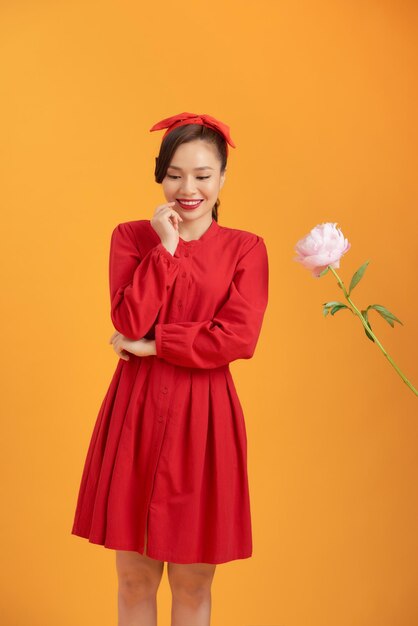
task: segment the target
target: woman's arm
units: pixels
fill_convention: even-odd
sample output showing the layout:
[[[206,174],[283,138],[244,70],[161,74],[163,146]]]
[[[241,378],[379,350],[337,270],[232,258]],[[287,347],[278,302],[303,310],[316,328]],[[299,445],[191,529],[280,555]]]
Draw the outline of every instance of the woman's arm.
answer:
[[[158,357],[176,365],[198,368],[215,368],[240,358],[247,359],[252,357],[258,340],[268,299],[268,259],[266,247],[262,237],[257,236],[253,247],[239,260],[231,285],[228,299],[212,319],[198,322],[158,323],[155,327],[156,352]]]
[[[165,300],[167,291],[171,286],[178,272],[179,264],[179,259],[175,257],[160,243],[154,247],[141,258],[129,223],[121,223],[114,229],[111,239],[109,265],[109,274],[111,309],[111,318],[115,328],[123,335],[130,339],[136,340],[144,337],[153,325]]]

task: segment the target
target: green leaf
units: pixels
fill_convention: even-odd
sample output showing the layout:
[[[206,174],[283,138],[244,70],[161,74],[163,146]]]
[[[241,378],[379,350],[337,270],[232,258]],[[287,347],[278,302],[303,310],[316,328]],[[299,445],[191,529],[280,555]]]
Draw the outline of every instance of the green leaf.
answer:
[[[344,304],[337,301],[329,301],[331,302],[323,303],[323,315],[326,316],[331,308],[337,305],[342,305]]]
[[[332,315],[342,308],[346,308],[347,309],[352,313],[353,313],[352,309],[347,305],[341,302],[337,301],[329,301],[331,302],[323,303],[323,315],[326,316],[330,311]]]
[[[339,304],[335,306],[331,309],[331,315],[333,315],[341,309],[346,308],[346,309],[350,308],[346,305],[344,304]]]
[[[404,324],[393,314],[384,307],[384,306],[376,304],[372,304],[374,305],[370,305],[366,308],[371,309],[375,309],[393,328],[394,326],[394,321],[398,321],[402,326]]]
[[[349,296],[353,288],[359,283],[359,282],[363,276],[369,262],[370,261],[366,261],[355,273],[352,278],[350,284],[348,294]]]
[[[361,313],[366,322],[371,330],[372,330],[371,324],[369,323],[367,309],[365,310],[361,310]],[[374,338],[373,338],[365,327],[364,328],[365,332],[367,337],[372,341],[374,342]]]
[[[329,308],[338,304],[339,305],[343,305],[345,304],[338,301],[331,301],[326,303],[325,303],[322,305]]]

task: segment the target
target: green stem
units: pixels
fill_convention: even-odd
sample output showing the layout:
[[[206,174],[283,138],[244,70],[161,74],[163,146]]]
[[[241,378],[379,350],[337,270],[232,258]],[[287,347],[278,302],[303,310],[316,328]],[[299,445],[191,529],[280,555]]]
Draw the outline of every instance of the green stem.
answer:
[[[398,373],[403,380],[418,397],[418,391],[410,382],[404,375],[384,348],[380,342],[374,334],[361,313],[354,304],[350,298],[341,279],[339,277],[335,271],[334,268],[329,265],[329,269],[333,272],[339,284],[343,291],[346,298],[354,310],[355,314],[359,317],[363,325],[367,330],[367,331],[373,338],[375,342],[379,347],[382,351],[384,355],[389,361]]]

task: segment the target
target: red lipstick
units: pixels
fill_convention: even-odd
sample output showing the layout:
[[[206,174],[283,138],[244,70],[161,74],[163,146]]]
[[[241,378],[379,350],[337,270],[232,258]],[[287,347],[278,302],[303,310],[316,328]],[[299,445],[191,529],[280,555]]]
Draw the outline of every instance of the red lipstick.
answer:
[[[200,206],[201,202],[203,202],[203,199],[196,200],[186,199],[181,199],[177,198],[176,201],[182,209],[188,210],[192,210]]]

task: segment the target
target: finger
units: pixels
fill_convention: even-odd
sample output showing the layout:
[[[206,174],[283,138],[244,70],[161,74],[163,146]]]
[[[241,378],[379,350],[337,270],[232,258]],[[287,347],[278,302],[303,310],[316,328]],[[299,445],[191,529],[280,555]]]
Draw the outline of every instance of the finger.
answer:
[[[182,221],[183,221],[183,219],[178,213],[178,212],[173,209],[171,205],[177,204],[173,201],[160,206],[156,208],[155,214],[161,215],[167,212],[167,216],[170,221],[173,217],[176,217]]]
[[[129,355],[128,357],[126,351],[122,348],[121,343],[122,342],[117,341],[113,346],[115,353],[116,351],[117,356],[124,359],[125,360],[129,360]]]
[[[121,344],[120,338],[119,340],[118,338],[114,341],[113,346],[114,348],[118,355],[120,353],[123,348],[123,347]]]
[[[173,216],[179,220],[183,221],[183,219],[178,212],[174,209],[172,209],[170,215],[170,217]]]
[[[163,211],[164,210],[170,209],[172,208],[171,205],[175,204],[175,200],[171,202],[165,203],[161,205],[160,205],[156,208],[155,213],[159,213]]]
[[[178,230],[179,219],[180,221],[184,221],[183,220],[179,214],[174,210],[173,209],[169,216],[169,220],[173,223],[172,224],[176,231],[177,230]]]
[[[112,341],[114,348],[116,348],[120,347],[124,340],[124,337],[119,333],[118,333],[113,337]]]
[[[115,338],[116,338],[119,333],[118,331],[115,331],[112,335],[109,340],[109,343],[112,343],[114,339]]]

